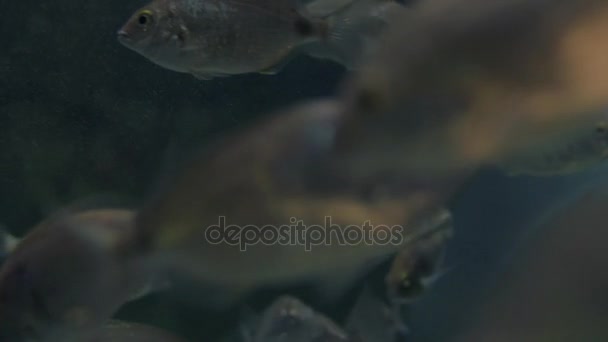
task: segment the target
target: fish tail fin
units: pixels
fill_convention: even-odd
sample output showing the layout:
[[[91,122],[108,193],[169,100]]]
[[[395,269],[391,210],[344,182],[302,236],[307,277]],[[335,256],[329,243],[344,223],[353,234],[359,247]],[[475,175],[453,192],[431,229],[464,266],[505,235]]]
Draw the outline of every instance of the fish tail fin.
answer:
[[[21,240],[9,233],[9,232],[4,226],[0,224],[0,260],[7,258],[13,251],[19,242]]]
[[[357,61],[372,50],[381,33],[385,30],[396,14],[407,10],[404,6],[400,4],[395,0],[353,0],[346,5],[325,17],[327,24],[327,35],[324,40],[325,45],[324,48],[330,50],[327,52],[335,57],[333,59],[350,69],[354,67]]]

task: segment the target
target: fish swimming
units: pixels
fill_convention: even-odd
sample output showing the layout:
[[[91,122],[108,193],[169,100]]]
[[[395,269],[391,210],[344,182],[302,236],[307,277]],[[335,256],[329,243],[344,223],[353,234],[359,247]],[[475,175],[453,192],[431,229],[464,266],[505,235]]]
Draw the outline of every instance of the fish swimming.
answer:
[[[446,210],[429,219],[437,220],[432,224],[438,227],[435,231],[431,233],[425,238],[410,246],[406,246],[396,255],[391,264],[390,270],[385,279],[387,289],[387,293],[392,303],[399,304],[406,304],[412,302],[421,297],[438,277],[442,274],[441,267],[444,261],[447,244],[453,233],[453,222],[449,211]]]
[[[154,283],[154,278],[140,259],[122,250],[122,244],[134,231],[134,211],[119,209],[99,209],[73,213],[61,213],[42,222],[14,247],[0,270],[0,341],[20,342],[25,341],[78,341],[98,332],[118,308]]]
[[[472,0],[446,0],[442,1],[421,1],[386,30],[379,47],[343,85],[342,98],[346,118],[337,141],[353,170],[363,170],[363,165],[392,170],[399,166],[403,172],[435,174],[444,174],[475,169],[501,160],[504,156],[543,150],[577,131],[581,126],[601,119],[601,110],[608,107],[608,44],[605,37],[608,32],[608,3],[601,0],[518,0],[496,1]],[[354,143],[362,145],[355,151],[350,148]]]
[[[168,271],[186,274],[214,289],[213,295],[202,298],[219,307],[234,305],[246,294],[263,286],[291,284],[301,281],[316,283],[321,294],[334,299],[352,286],[354,282],[405,246],[437,228],[424,219],[435,214],[434,209],[444,194],[426,184],[411,183],[407,180],[383,180],[370,178],[368,182],[351,182],[347,172],[332,162],[331,149],[340,105],[330,99],[294,106],[261,125],[252,127],[199,154],[137,212],[119,209],[104,209],[55,215],[39,224],[19,243],[0,269],[0,339],[18,342],[38,337],[66,341],[65,335],[78,336],[97,332],[122,304],[162,283]],[[228,228],[235,225],[244,229],[259,227],[260,239],[268,232],[288,226],[289,240],[249,240],[244,232],[236,245],[220,226],[222,216]],[[299,240],[296,229],[302,225],[326,237],[320,240],[312,235]],[[210,228],[220,228],[220,242],[207,234]]]
[[[386,14],[402,8],[392,0],[354,0],[347,3],[334,0],[319,0],[325,4],[310,4],[310,10],[296,0],[155,0],[134,13],[118,32],[118,40],[125,46],[164,68],[178,72],[191,74],[200,79],[210,79],[216,77],[248,73],[276,73],[293,57],[310,49],[311,53],[320,57],[332,59],[351,67],[354,59],[361,54],[363,40],[378,34],[386,24],[383,18]]]
[[[419,237],[436,229],[425,218],[436,215],[436,206],[450,188],[444,184],[415,183],[408,180],[370,178],[367,182],[351,182],[348,171],[333,163],[331,150],[336,124],[341,118],[336,114],[338,104],[330,99],[296,106],[279,114],[262,126],[251,127],[246,133],[227,138],[224,144],[214,146],[214,150],[200,153],[139,212],[137,219],[138,231],[151,253],[166,253],[165,258],[179,259],[172,268],[181,268],[185,272],[197,275],[200,281],[218,286],[213,299],[220,299],[221,292],[242,294],[258,287],[307,281],[318,283],[322,293],[334,293],[330,297],[338,296],[357,279],[409,243],[415,243]],[[314,227],[322,238],[307,249],[304,242],[271,240],[265,243],[255,237],[267,234],[277,237],[276,227],[286,228],[282,232],[293,238],[298,221],[305,227]],[[353,234],[378,232],[383,231],[397,240],[378,243],[341,239],[342,232],[354,229]],[[220,239],[214,240],[205,238],[205,231],[211,231]],[[225,238],[229,225],[234,233],[233,238]],[[254,234],[250,241],[243,247],[247,233]],[[365,226],[368,221],[375,227]]]

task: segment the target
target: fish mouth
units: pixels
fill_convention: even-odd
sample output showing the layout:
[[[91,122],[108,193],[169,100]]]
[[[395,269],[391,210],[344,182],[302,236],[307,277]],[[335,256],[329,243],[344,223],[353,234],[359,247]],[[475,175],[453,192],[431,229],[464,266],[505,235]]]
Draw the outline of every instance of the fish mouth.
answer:
[[[122,30],[117,31],[117,38],[120,43],[127,45],[125,44],[130,44],[132,41],[129,35],[125,30],[121,29]]]

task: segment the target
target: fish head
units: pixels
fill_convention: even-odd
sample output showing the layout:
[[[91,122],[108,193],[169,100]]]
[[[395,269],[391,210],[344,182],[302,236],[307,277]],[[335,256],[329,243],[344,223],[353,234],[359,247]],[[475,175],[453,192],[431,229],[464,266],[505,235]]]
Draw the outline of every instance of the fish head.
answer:
[[[274,342],[325,341],[348,341],[347,334],[329,318],[310,307],[294,297],[286,295],[280,297],[265,311],[254,341]]]
[[[394,301],[407,303],[419,299],[445,271],[443,267],[447,245],[453,234],[453,221],[450,212],[446,209],[441,209],[420,223],[425,224],[434,229],[430,235],[405,247],[397,254],[385,279],[389,296]]]
[[[288,341],[297,340],[303,336],[307,336],[314,333],[315,329],[317,315],[314,310],[294,297],[288,296],[282,296],[275,301],[265,312],[257,335],[259,339],[266,341]]]
[[[294,297],[287,296],[283,296],[271,305],[266,314],[267,321],[269,330],[278,332],[292,329],[297,326],[302,322],[314,317],[314,311],[309,307]]]
[[[389,291],[393,296],[405,300],[411,300],[419,298],[426,291],[426,285],[424,280],[429,278],[432,275],[434,266],[431,260],[425,256],[417,256],[419,257],[408,260],[407,265],[408,267],[401,272],[399,280],[391,284]]]
[[[122,267],[122,263],[105,244],[95,240],[89,235],[74,232],[75,225],[90,224],[96,218],[90,217],[77,220],[62,219],[38,226],[29,234],[19,244],[0,269],[0,341],[53,341],[80,340],[102,326],[123,303],[128,295],[126,276],[129,272]]]
[[[157,0],[135,11],[132,15],[117,32],[117,37],[119,42],[126,47],[149,59],[155,63],[168,69],[180,72],[186,71],[181,65],[188,35],[188,29],[179,15],[176,4],[172,1],[164,0]]]

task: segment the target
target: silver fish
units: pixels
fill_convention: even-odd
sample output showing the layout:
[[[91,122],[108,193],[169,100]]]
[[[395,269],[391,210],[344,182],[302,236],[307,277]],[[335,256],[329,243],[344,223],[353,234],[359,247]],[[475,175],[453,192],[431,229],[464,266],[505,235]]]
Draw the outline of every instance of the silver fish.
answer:
[[[362,49],[361,40],[370,35],[376,35],[386,26],[383,20],[384,15],[394,7],[400,7],[391,0],[354,0],[344,4],[329,0],[326,6],[311,5],[311,12],[296,0],[154,0],[149,4],[137,10],[118,32],[118,39],[124,45],[166,69],[191,74],[200,79],[247,73],[276,73],[292,58],[310,48],[313,54],[339,61],[349,66]],[[330,9],[332,13],[324,13]]]

